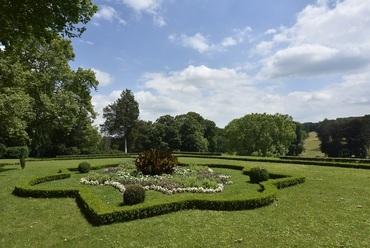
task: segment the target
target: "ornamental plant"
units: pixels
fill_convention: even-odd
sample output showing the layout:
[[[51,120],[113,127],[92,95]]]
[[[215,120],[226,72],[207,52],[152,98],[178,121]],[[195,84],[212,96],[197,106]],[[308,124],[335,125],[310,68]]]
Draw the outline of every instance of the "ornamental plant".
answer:
[[[254,167],[253,169],[252,167],[249,173],[250,181],[252,183],[259,183],[263,181],[267,181],[269,179],[269,175],[267,170],[265,168],[259,167]]]
[[[146,194],[145,190],[142,186],[138,184],[133,184],[135,185],[130,185],[126,186],[126,189],[123,194],[123,201],[125,205],[133,205],[138,204],[144,202]]]
[[[25,168],[26,164],[26,158],[28,155],[28,148],[26,147],[20,147],[20,163],[22,170]]]
[[[153,175],[172,174],[175,168],[178,163],[178,159],[173,155],[171,150],[164,148],[153,148],[138,155],[135,161],[135,164],[138,171],[145,175]]]
[[[90,171],[91,167],[90,163],[86,162],[83,162],[79,164],[78,167],[78,171],[81,173],[88,173]]]

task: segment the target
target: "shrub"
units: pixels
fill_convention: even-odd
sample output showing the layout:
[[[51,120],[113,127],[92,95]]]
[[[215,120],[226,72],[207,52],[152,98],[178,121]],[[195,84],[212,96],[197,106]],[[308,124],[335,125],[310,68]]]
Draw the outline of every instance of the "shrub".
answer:
[[[21,154],[24,154],[25,158],[27,158],[29,154],[29,151],[27,146],[19,146],[17,147],[6,147],[5,152],[3,156],[3,158],[15,159],[19,159],[21,156]]]
[[[3,157],[6,151],[6,146],[5,145],[0,143],[0,158],[4,158]]]
[[[259,167],[254,167],[253,169],[252,167],[249,173],[250,181],[252,183],[259,183],[263,181],[267,181],[269,179],[269,175],[267,170],[265,168]]]
[[[126,189],[124,193],[123,194],[123,200],[125,205],[133,205],[138,204],[144,202],[146,194],[145,190],[141,185],[135,184],[133,185],[126,186]]]
[[[178,159],[172,155],[172,153],[169,149],[153,148],[148,150],[143,153],[138,155],[135,162],[136,167],[138,171],[140,171],[145,175],[155,175],[170,174],[174,171],[175,167],[178,163]]]
[[[28,156],[28,151],[27,147],[21,147],[20,150],[20,164],[22,169],[24,169],[26,165],[26,159],[25,161],[27,154]]]
[[[86,162],[83,162],[79,164],[78,167],[78,171],[81,173],[88,173],[90,171],[91,167],[90,163]]]

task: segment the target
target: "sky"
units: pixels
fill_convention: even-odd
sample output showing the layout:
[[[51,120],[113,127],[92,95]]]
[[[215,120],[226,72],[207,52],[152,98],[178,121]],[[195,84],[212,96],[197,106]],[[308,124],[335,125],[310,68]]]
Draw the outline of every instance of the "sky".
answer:
[[[329,119],[370,114],[370,0],[177,0],[94,0],[99,9],[87,26],[82,38],[75,38],[72,42],[76,58],[70,65],[75,69],[80,67],[93,70],[99,82],[98,91],[92,91],[94,109],[99,115],[95,121],[96,126],[103,123],[103,108],[117,100],[123,90],[130,89],[139,105],[141,120],[154,121],[159,117],[168,114],[174,116],[192,111],[200,114],[206,119],[214,121],[218,127],[223,128],[234,119],[253,113],[286,114],[299,122],[316,122]]]

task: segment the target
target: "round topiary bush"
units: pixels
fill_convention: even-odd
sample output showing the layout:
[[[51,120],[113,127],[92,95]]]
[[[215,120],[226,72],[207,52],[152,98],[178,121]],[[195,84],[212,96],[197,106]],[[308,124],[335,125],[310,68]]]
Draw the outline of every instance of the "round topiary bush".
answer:
[[[124,193],[123,194],[123,200],[125,205],[133,205],[138,204],[144,202],[146,194],[145,190],[141,185],[135,184],[134,185],[130,185],[126,186],[126,189]]]
[[[91,167],[90,163],[86,162],[83,162],[79,164],[78,167],[78,171],[81,173],[88,173],[90,171]]]
[[[263,181],[267,181],[269,179],[269,175],[267,170],[265,168],[259,167],[255,167],[251,169],[249,175],[251,184],[252,183],[259,183]]]

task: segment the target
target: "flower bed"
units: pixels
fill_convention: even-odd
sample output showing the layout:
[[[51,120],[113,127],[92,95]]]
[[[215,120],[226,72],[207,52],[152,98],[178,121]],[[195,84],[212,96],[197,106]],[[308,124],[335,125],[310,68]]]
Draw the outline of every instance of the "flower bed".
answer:
[[[122,193],[126,190],[124,185],[133,184],[141,184],[145,190],[153,190],[161,192],[165,194],[171,194],[188,192],[195,193],[215,193],[222,192],[225,185],[233,183],[229,180],[231,176],[216,173],[211,169],[205,166],[191,165],[186,167],[182,166],[176,168],[173,174],[165,174],[157,176],[144,175],[136,170],[135,166],[131,164],[124,164],[118,167],[113,167],[107,168],[100,172],[92,172],[85,178],[81,178],[80,183],[92,185],[110,185],[116,188]]]

